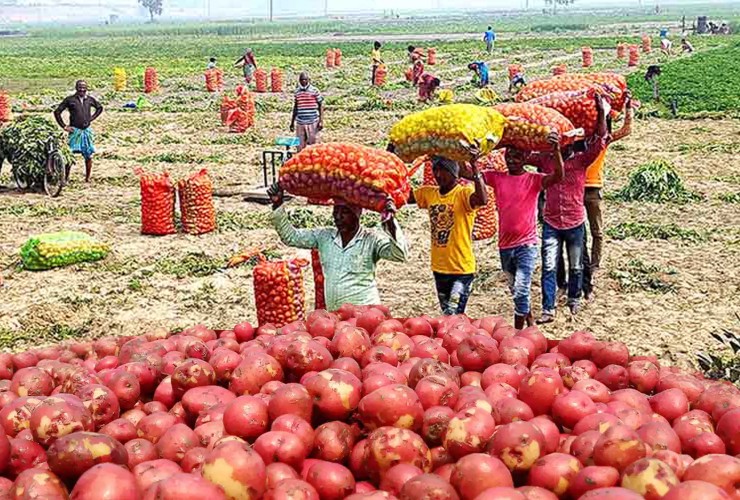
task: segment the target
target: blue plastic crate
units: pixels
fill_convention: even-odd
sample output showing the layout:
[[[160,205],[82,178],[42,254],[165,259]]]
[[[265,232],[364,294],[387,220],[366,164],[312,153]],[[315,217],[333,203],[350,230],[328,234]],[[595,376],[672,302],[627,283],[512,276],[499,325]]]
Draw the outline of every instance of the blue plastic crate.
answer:
[[[291,137],[278,137],[275,141],[275,145],[287,147],[296,147],[299,145],[299,141],[298,137],[293,136]]]

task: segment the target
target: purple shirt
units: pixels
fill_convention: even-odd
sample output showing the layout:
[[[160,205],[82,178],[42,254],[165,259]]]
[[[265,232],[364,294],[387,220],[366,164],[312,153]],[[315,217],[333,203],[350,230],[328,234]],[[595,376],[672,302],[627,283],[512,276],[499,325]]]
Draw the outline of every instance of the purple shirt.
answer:
[[[526,245],[537,245],[537,205],[539,194],[542,189],[543,174],[527,172],[520,175],[511,175],[507,172],[487,171],[482,174],[486,184],[494,189],[496,206],[499,216],[499,236],[498,243],[499,249],[504,250]]]
[[[587,169],[607,146],[609,141],[608,137],[597,137],[587,142],[585,151],[574,155],[570,158],[564,161],[564,177],[562,181],[549,187],[545,192],[545,204],[543,212],[544,221],[555,229],[564,230],[570,229],[578,226],[585,222],[586,216],[584,204],[584,197],[586,173]],[[548,174],[555,170],[555,162],[553,156],[548,153],[534,153],[528,156],[527,162],[539,168],[541,172]]]

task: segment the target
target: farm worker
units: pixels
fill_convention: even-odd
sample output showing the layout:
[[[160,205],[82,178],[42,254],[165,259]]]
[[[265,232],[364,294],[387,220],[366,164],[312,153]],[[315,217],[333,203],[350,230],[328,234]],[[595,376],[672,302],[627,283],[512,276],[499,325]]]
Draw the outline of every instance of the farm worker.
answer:
[[[536,323],[543,324],[553,322],[555,318],[557,283],[557,268],[560,249],[565,245],[568,258],[568,305],[572,314],[577,314],[580,308],[580,300],[583,286],[584,262],[585,215],[584,201],[586,170],[608,145],[608,137],[605,104],[601,96],[597,95],[598,124],[596,133],[584,141],[565,147],[562,152],[564,163],[564,177],[562,181],[549,187],[545,192],[545,201],[543,211],[542,258],[542,316]],[[533,153],[527,157],[527,163],[535,166],[548,173],[554,170],[556,161],[551,154]]]
[[[661,51],[666,55],[672,55],[672,42],[666,37],[661,37],[660,44],[661,42]]]
[[[422,49],[409,45],[407,49],[409,60],[412,64],[423,59]]]
[[[468,65],[468,69],[474,72],[474,76],[473,80],[478,87],[483,88],[489,84],[489,69],[486,63],[482,61],[478,61],[472,63]]]
[[[247,84],[251,83],[254,72],[257,68],[256,61],[253,52],[251,48],[247,48],[243,56],[240,57],[234,64],[234,66],[242,66],[244,79]]]
[[[309,76],[306,72],[302,72],[299,76],[299,82],[294,95],[294,103],[290,127],[291,132],[295,132],[299,140],[298,152],[310,145],[315,144],[318,139],[318,134],[323,128],[323,98],[317,88],[311,85]]]
[[[361,226],[360,219],[362,208],[336,200],[333,210],[334,228],[328,227],[312,229],[297,229],[290,223],[288,215],[283,207],[284,195],[283,189],[276,183],[268,190],[273,206],[272,221],[281,240],[287,245],[298,248],[318,250],[325,279],[325,294],[327,310],[334,311],[344,304],[363,305],[377,305],[381,303],[375,277],[376,267],[379,260],[383,259],[395,262],[405,262],[408,255],[408,249],[404,234],[394,217],[395,207],[390,199],[386,202],[386,209],[382,231],[372,230]]]
[[[682,47],[682,52],[685,53],[690,53],[694,52],[694,50],[693,46],[688,40],[685,36],[681,41]]]
[[[413,191],[413,198],[419,208],[428,210],[431,226],[431,265],[440,306],[443,314],[447,315],[464,314],[476,271],[476,261],[473,249],[473,225],[477,209],[486,205],[488,201],[487,193],[482,177],[475,164],[478,156],[477,150],[471,147],[471,176],[475,187],[459,185],[460,168],[457,162],[438,156],[432,157],[432,170],[438,186],[423,186]]]
[[[496,35],[491,26],[488,26],[487,30],[484,33],[483,39],[486,44],[486,50],[488,54],[491,54],[494,47],[494,43],[496,38]]]
[[[441,82],[438,78],[428,73],[424,73],[420,78],[418,84],[418,90],[419,100],[422,102],[426,102],[433,99],[435,93]]]
[[[215,57],[211,57],[208,62],[207,67],[208,70],[216,68],[216,59]]]
[[[592,242],[590,258],[591,276],[600,268],[603,248],[603,197],[604,177],[603,173],[607,148],[604,148],[593,163],[587,167],[586,172],[584,201]],[[612,133],[612,119],[607,116],[607,129],[610,136],[609,145],[630,135],[632,120],[632,107],[631,94],[627,90],[625,102],[625,110],[623,126],[617,131]]]
[[[419,58],[414,64],[412,68],[412,83],[414,86],[418,86],[422,77],[424,73],[424,64]]]
[[[93,164],[92,157],[95,151],[93,131],[90,126],[103,112],[103,107],[95,98],[88,94],[88,86],[84,80],[78,80],[75,86],[76,90],[75,94],[66,97],[54,111],[54,117],[59,126],[69,133],[69,146],[72,152],[82,154],[85,161],[85,182],[89,182]],[[69,125],[65,125],[61,115],[65,109],[69,114]]]
[[[381,44],[379,41],[375,41],[371,54],[372,64],[372,69],[371,84],[374,85],[376,80],[376,72],[378,68],[383,62],[381,55]]]
[[[546,175],[525,171],[526,153],[513,148],[507,148],[505,155],[507,172],[488,171],[483,173],[484,182],[493,188],[496,198],[496,205],[499,216],[499,233],[498,244],[502,268],[508,279],[509,286],[514,302],[514,325],[517,330],[534,324],[531,308],[530,294],[532,278],[537,260],[538,248],[537,221],[538,201],[539,193],[560,182],[563,178],[564,174],[558,134],[554,132],[549,135],[548,140],[553,149],[551,154],[554,160],[554,171]]]
[[[522,73],[517,72],[510,80],[509,87],[509,92],[512,93],[516,88],[517,90],[526,85],[526,79]]]
[[[668,34],[668,28],[662,27],[661,27],[659,31],[659,36],[661,39],[666,38],[667,38]]]

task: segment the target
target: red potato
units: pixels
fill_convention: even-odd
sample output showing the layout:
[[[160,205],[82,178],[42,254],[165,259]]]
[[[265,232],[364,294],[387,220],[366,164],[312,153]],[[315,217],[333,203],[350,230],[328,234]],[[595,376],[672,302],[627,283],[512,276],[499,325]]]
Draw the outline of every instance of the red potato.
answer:
[[[627,366],[629,382],[630,386],[645,394],[651,393],[657,385],[659,380],[659,368],[652,362],[645,360],[639,360],[635,361],[630,361]]]
[[[443,436],[443,445],[455,460],[469,454],[482,452],[493,435],[495,427],[495,422],[491,413],[479,408],[471,408],[460,412],[451,419]]]
[[[128,455],[126,449],[117,441],[106,435],[89,432],[75,432],[60,437],[49,446],[47,453],[49,469],[61,478],[67,480],[76,479],[93,466],[102,463],[111,463],[121,465],[126,465],[128,461]]]
[[[364,367],[371,363],[380,362],[387,363],[397,367],[399,362],[396,353],[390,348],[386,346],[373,346],[364,353],[360,361],[361,366]]]
[[[240,396],[229,403],[225,408],[223,415],[223,423],[225,431],[231,435],[237,436],[246,440],[253,440],[266,432],[270,418],[268,414],[268,405],[259,399],[253,396]]]
[[[310,313],[307,318],[306,323],[306,329],[312,337],[324,337],[331,339],[334,335],[338,318],[334,315],[325,311],[318,310]]]
[[[154,444],[144,439],[139,438],[128,441],[124,446],[127,453],[127,465],[130,471],[138,464],[158,459],[159,455]]]
[[[532,342],[536,349],[535,356],[538,356],[548,351],[548,342],[546,337],[542,333],[537,326],[530,326],[518,332],[514,337],[519,337],[524,338]]]
[[[287,371],[296,376],[300,377],[306,373],[314,371],[317,372],[330,368],[332,360],[331,352],[317,341],[309,340],[308,342],[298,341],[294,341],[289,344],[285,356],[285,361],[284,365]]]
[[[622,342],[598,342],[592,347],[591,359],[599,368],[603,368],[609,365],[618,365],[624,367],[628,364],[629,358],[629,353],[627,348]]]
[[[419,381],[425,377],[433,375],[441,375],[450,377],[458,386],[460,382],[458,373],[449,365],[432,359],[421,359],[412,367],[408,377],[407,383],[410,388],[414,389]]]
[[[591,378],[590,374],[584,368],[580,367],[573,366],[570,366],[559,369],[559,373],[565,386],[570,389],[578,382],[584,380],[590,380]]]
[[[185,455],[189,450],[198,446],[200,441],[194,431],[184,424],[177,424],[167,429],[155,445],[160,458],[167,459],[179,464]]]
[[[564,391],[564,387],[561,379],[558,373],[551,369],[545,368],[533,370],[527,378],[523,380],[519,388],[519,399],[526,403],[532,410],[535,416],[549,413],[556,397]]]
[[[120,414],[120,407],[119,402],[113,391],[104,385],[96,384],[83,386],[81,390],[76,393],[90,413],[93,420],[94,429],[98,429],[118,418]]]
[[[610,401],[619,401],[643,413],[652,413],[648,398],[637,390],[628,388],[628,389],[617,390],[611,393],[610,397]]]
[[[201,425],[195,428],[194,431],[199,440],[200,446],[208,448],[212,444],[222,438],[225,434],[225,430],[222,421],[213,421]]]
[[[459,500],[459,496],[451,484],[438,476],[434,474],[421,474],[412,478],[402,486],[400,493],[398,496],[399,500]]]
[[[59,438],[77,431],[93,431],[92,417],[79,398],[70,394],[60,394],[60,395],[48,397],[33,409],[29,421],[29,426],[35,441],[44,446],[48,446]]]
[[[480,382],[482,377],[481,373],[477,372],[466,372],[461,375],[461,384],[464,386],[468,386],[472,385],[473,386],[479,387],[481,386]]]
[[[517,390],[518,390],[522,377],[515,367],[507,364],[497,363],[486,368],[481,377],[481,386],[485,391],[489,386],[499,382],[505,383]]]
[[[529,353],[524,349],[517,347],[504,347],[500,349],[500,352],[499,362],[505,364],[513,366],[520,365],[528,365],[530,361]]]
[[[493,488],[488,488],[475,497],[475,500],[526,500],[524,494],[512,488],[498,487]]]
[[[381,311],[374,308],[370,308],[357,316],[357,327],[363,329],[370,334],[374,333],[377,328],[382,322],[386,320],[386,315]],[[348,319],[343,317],[340,313],[340,319]]]
[[[679,373],[671,373],[665,374],[661,373],[661,377],[656,388],[656,392],[662,392],[674,388],[679,389],[685,394],[688,399],[689,403],[694,403],[705,389],[703,384],[697,379],[690,375]]]
[[[594,379],[604,384],[608,388],[613,391],[621,390],[627,388],[629,384],[629,375],[627,369],[623,366],[615,364],[609,364],[601,369],[595,376]]]
[[[199,499],[220,500],[225,500],[228,498],[220,487],[197,475],[181,473],[176,473],[154,484],[145,490],[142,500],[195,500]]]
[[[662,498],[670,489],[679,483],[679,479],[668,465],[658,459],[650,458],[644,458],[633,463],[626,468],[622,474],[621,487],[629,489],[638,493],[643,496],[646,500],[654,500]]]
[[[557,500],[558,497],[550,491],[540,487],[532,486],[523,486],[515,489],[523,494],[526,500]]]
[[[223,421],[223,417],[226,409],[228,405],[224,404],[219,404],[201,412],[195,420],[194,428],[206,423],[216,421]]]
[[[449,360],[449,354],[440,343],[442,342],[438,339],[426,338],[424,337],[417,342],[416,341],[411,353],[411,357],[422,358],[428,358],[447,363]]]
[[[99,429],[99,432],[109,436],[124,444],[136,438],[137,434],[136,426],[130,420],[123,418],[118,418]]]
[[[611,466],[622,472],[632,463],[646,456],[646,451],[644,443],[640,439],[636,432],[624,425],[618,424],[608,428],[596,443],[594,449],[594,461],[595,465],[604,466]]]
[[[248,342],[253,339],[255,334],[255,330],[253,326],[248,322],[243,322],[234,326],[233,331],[236,340],[240,343]]]
[[[361,369],[359,363],[352,358],[346,357],[341,357],[335,359],[332,363],[330,368],[334,369],[338,369],[346,371],[352,374],[359,379],[362,375],[361,374]]]
[[[14,368],[12,357],[9,353],[0,353],[0,380],[8,380],[12,379]]]
[[[192,448],[187,451],[180,463],[183,472],[188,472],[199,471],[206,458],[210,452],[207,448],[198,446],[199,447]]]
[[[38,467],[47,462],[47,456],[45,451],[37,442],[16,438],[9,440],[9,453],[7,466],[5,472],[10,477],[15,477],[25,470]]]
[[[78,480],[71,492],[70,499],[77,500],[96,500],[100,499],[113,500],[138,500],[141,494],[133,474],[121,467],[111,464],[99,464],[86,471]]]
[[[408,387],[400,384],[393,384],[379,389],[361,399],[357,408],[359,417],[366,429],[373,430],[385,426],[392,426],[414,430],[419,430],[422,424],[424,409],[416,393]]]
[[[425,317],[418,317],[416,318],[410,318],[405,321],[403,326],[406,334],[412,337],[415,336],[420,336],[431,337],[434,332],[431,324]]]
[[[736,455],[740,455],[740,408],[726,412],[718,421],[716,430],[717,434],[723,441],[729,454]]]
[[[455,413],[451,408],[444,406],[435,406],[426,410],[423,416],[423,421],[421,434],[426,442],[432,446],[441,444],[443,435],[447,428],[451,419],[454,417]]]
[[[387,492],[395,496],[399,496],[402,488],[404,484],[414,478],[423,474],[423,471],[417,467],[407,464],[399,464],[390,468],[382,477],[379,485],[379,489]]]
[[[726,454],[726,449],[725,444],[719,436],[713,433],[703,433],[690,439],[683,448],[683,452],[694,458],[699,458],[706,455],[713,454]]]
[[[619,487],[611,487],[609,488],[602,488],[589,491],[579,498],[579,500],[644,500],[642,496],[631,490]]]
[[[589,379],[585,380],[579,381],[573,385],[571,389],[585,393],[596,403],[606,403],[609,401],[610,391],[608,387],[601,382],[593,379]]]
[[[697,480],[683,482],[673,487],[663,496],[663,500],[730,500],[731,498],[727,492],[708,482]]]
[[[424,410],[428,409],[435,406],[446,406],[453,407],[457,401],[459,389],[458,385],[447,376],[433,375],[424,378],[417,383],[415,390]]]
[[[369,434],[365,457],[366,468],[370,477],[377,480],[391,467],[400,463],[413,465],[425,472],[431,472],[432,461],[430,450],[419,435],[407,429],[388,427],[382,427]]]
[[[359,379],[350,373],[342,370],[332,369],[327,369],[309,378],[304,384],[308,392],[313,399],[315,408],[323,418],[340,420],[349,416],[358,406],[361,400],[361,383]]]
[[[266,466],[266,479],[265,488],[268,490],[275,488],[281,481],[300,478],[299,474],[291,467],[283,463],[275,462],[277,463],[272,463]]]
[[[347,497],[355,492],[355,480],[350,470],[339,464],[323,461],[319,461],[311,466],[307,474],[306,481],[315,488],[322,500],[340,500]]]
[[[55,474],[48,470],[41,468],[32,468],[26,470],[19,474],[14,483],[11,493],[11,500],[42,499],[59,499],[63,500],[69,498],[67,490],[64,484]]]
[[[689,402],[684,392],[677,388],[672,388],[658,393],[649,399],[650,405],[653,411],[666,418],[670,422],[689,411]]]
[[[740,459],[726,455],[712,454],[700,458],[694,461],[687,467],[683,477],[683,481],[702,480],[710,483],[724,490],[732,496],[737,497],[740,495]]]
[[[432,455],[432,469],[435,470],[444,465],[454,463],[454,460],[447,450],[442,446],[438,446],[430,450]]]
[[[232,377],[229,385],[229,389],[238,396],[243,395],[251,395],[259,393],[261,387],[266,383],[275,380],[282,381],[284,376],[282,367],[276,359],[265,353],[254,352],[242,361],[232,373]]]
[[[529,365],[534,361],[537,356],[542,354],[546,351],[539,352],[534,343],[528,338],[517,335],[516,336],[503,338],[499,346],[499,350],[510,349],[518,349],[523,351],[527,354],[527,358],[524,364]]]
[[[27,367],[20,369],[14,373],[11,381],[10,390],[22,397],[29,396],[49,396],[54,386],[52,377],[42,370],[36,367]]]
[[[529,422],[514,422],[498,427],[488,445],[487,450],[489,454],[498,458],[505,464],[510,471],[515,472],[528,471],[545,452],[545,438],[538,428]]]
[[[254,449],[262,458],[266,464],[277,462],[281,462],[291,466],[298,470],[308,455],[308,450],[302,440],[297,435],[282,431],[270,431],[257,438],[254,444]]]
[[[451,464],[446,464],[435,469],[434,468],[433,474],[437,475],[449,483],[451,478],[451,475],[454,469],[455,463],[449,463]]]
[[[128,410],[134,407],[134,406],[139,399],[141,394],[141,389],[140,384],[136,376],[130,373],[118,369],[115,370],[106,384],[113,392],[118,400],[121,410]]]
[[[232,373],[241,362],[242,358],[238,353],[230,349],[221,348],[214,351],[208,362],[213,368],[216,376],[216,380],[221,383],[228,383],[231,379]]]
[[[490,488],[501,487],[513,487],[513,479],[507,467],[498,459],[485,454],[474,453],[461,458],[452,468],[450,483],[455,489],[459,495],[461,500],[473,500],[484,491]]]
[[[552,453],[541,458],[535,462],[529,472],[528,479],[528,484],[532,486],[538,486],[548,490],[559,496],[565,495],[571,483],[583,467],[577,459],[569,455],[561,453]]]
[[[489,401],[494,402],[504,398],[517,399],[517,390],[505,383],[501,382],[497,382],[490,385],[484,390],[484,395]]]
[[[315,488],[305,481],[298,479],[287,479],[266,492],[262,500],[320,500],[319,495]]]
[[[598,368],[592,361],[584,359],[585,360],[580,360],[573,362],[572,367],[577,368],[585,370],[592,379],[598,371]]]
[[[545,440],[545,454],[551,453],[558,449],[560,433],[558,428],[551,419],[545,416],[538,416],[528,421],[537,428],[542,434]]]
[[[367,451],[368,443],[368,439],[362,439],[355,444],[350,454],[348,462],[349,467],[356,479],[368,479],[368,474],[365,462],[365,455]]]
[[[552,406],[552,412],[555,422],[571,430],[582,418],[595,412],[595,404],[586,393],[571,389],[570,393],[557,395]]]
[[[189,358],[176,368],[171,377],[171,382],[173,389],[174,396],[179,400],[189,390],[198,387],[215,385],[216,375],[211,365],[201,359]]]
[[[587,466],[577,473],[571,482],[568,491],[572,498],[579,498],[587,492],[599,488],[607,488],[615,486],[619,483],[620,477],[619,471],[612,467],[592,466]]]
[[[175,369],[187,359],[186,355],[184,353],[177,351],[171,351],[163,355],[162,359],[163,363],[162,372],[163,373],[169,376],[173,375]]]
[[[642,412],[633,408],[625,403],[618,401],[610,401],[606,406],[605,411],[619,418],[623,424],[635,430],[642,425],[652,421],[651,413],[647,412]]]
[[[19,397],[6,404],[0,412],[0,423],[5,434],[12,438],[25,429],[29,429],[30,424],[29,420],[33,410],[41,404],[44,399],[43,397],[28,396],[30,397]]]
[[[11,355],[12,362],[16,371],[26,368],[36,366],[39,360],[36,354],[30,351],[26,351]]]
[[[691,418],[682,420],[683,417],[679,417],[673,424],[673,429],[680,439],[682,447],[687,446],[689,440],[703,433],[711,433],[715,431],[711,423],[712,422],[701,420],[692,416]]]
[[[587,431],[575,437],[570,445],[569,453],[579,460],[584,466],[588,466],[593,465],[593,452],[596,443],[601,436],[599,431],[594,430],[592,431]]]
[[[653,451],[668,450],[677,453],[681,453],[681,442],[678,436],[672,428],[668,424],[657,422],[651,422],[640,426],[637,430],[637,434],[640,439],[651,447]]]
[[[160,402],[156,401],[151,401],[146,403],[142,406],[142,410],[148,415],[152,413],[159,412],[168,412],[168,407],[164,404]]]
[[[177,417],[171,414],[162,412],[156,412],[142,418],[137,425],[137,433],[138,437],[146,439],[155,444],[168,429],[179,422]]]
[[[517,421],[527,421],[532,419],[534,415],[530,407],[525,403],[517,399],[508,398],[496,400],[492,406],[492,414],[495,420],[498,425],[506,424]]]
[[[376,332],[371,338],[373,346],[384,346],[389,348],[394,351],[399,362],[403,362],[409,358],[414,347],[415,346],[413,342],[406,334],[399,330],[380,333]]]
[[[488,337],[481,335],[473,335],[462,340],[458,345],[456,349],[457,356],[461,366],[467,371],[481,371],[490,366],[498,362],[499,356],[498,343],[494,340]]]
[[[294,415],[282,415],[273,421],[270,430],[275,431],[283,431],[291,433],[299,437],[309,452],[313,449],[315,437],[315,431],[308,422]]]
[[[229,499],[258,498],[264,494],[266,481],[266,468],[265,463],[261,457],[256,451],[244,444],[237,442],[227,442],[214,448],[207,456],[202,465],[201,472],[203,478],[221,488]]]
[[[559,453],[567,454],[571,454],[571,446],[577,437],[573,435],[566,434],[562,434],[561,436],[559,445],[557,451]]]
[[[133,374],[138,380],[141,390],[142,395],[151,395],[156,387],[158,373],[158,369],[152,364],[148,362],[139,361],[136,361],[120,365],[116,370],[119,370]],[[161,363],[161,358],[157,357],[159,360]]]
[[[336,421],[323,424],[316,429],[314,441],[314,457],[322,460],[340,463],[344,462],[351,454],[355,441],[356,436],[352,427],[345,423]]]
[[[572,361],[586,359],[590,357],[596,341],[592,335],[588,332],[579,331],[574,333],[565,339],[561,340],[558,346],[560,353],[566,356]]]

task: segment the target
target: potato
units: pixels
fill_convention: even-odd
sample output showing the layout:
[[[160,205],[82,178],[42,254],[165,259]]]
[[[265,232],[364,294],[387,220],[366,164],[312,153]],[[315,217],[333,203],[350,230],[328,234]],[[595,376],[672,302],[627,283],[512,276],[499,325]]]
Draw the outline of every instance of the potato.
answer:
[[[227,442],[216,447],[210,452],[202,466],[201,472],[203,477],[210,482],[222,488],[229,499],[258,499],[264,494],[266,479],[266,466],[260,455],[251,448],[244,444],[236,442]]]
[[[44,446],[48,446],[59,438],[78,431],[92,431],[94,427],[92,417],[79,398],[70,394],[61,394],[47,398],[33,410],[30,417],[29,424],[35,441]]]
[[[37,499],[58,499],[63,500],[68,498],[68,493],[66,487],[58,477],[51,471],[39,468],[34,468],[23,471],[16,479],[11,494],[10,498],[14,500]]]
[[[49,468],[63,480],[76,479],[93,466],[102,463],[111,463],[121,465],[128,465],[128,454],[124,446],[109,436],[90,432],[75,432],[58,438],[47,450]]]
[[[119,466],[108,463],[96,465],[85,472],[79,479],[72,490],[70,498],[74,500],[138,500],[141,495],[134,474]]]

